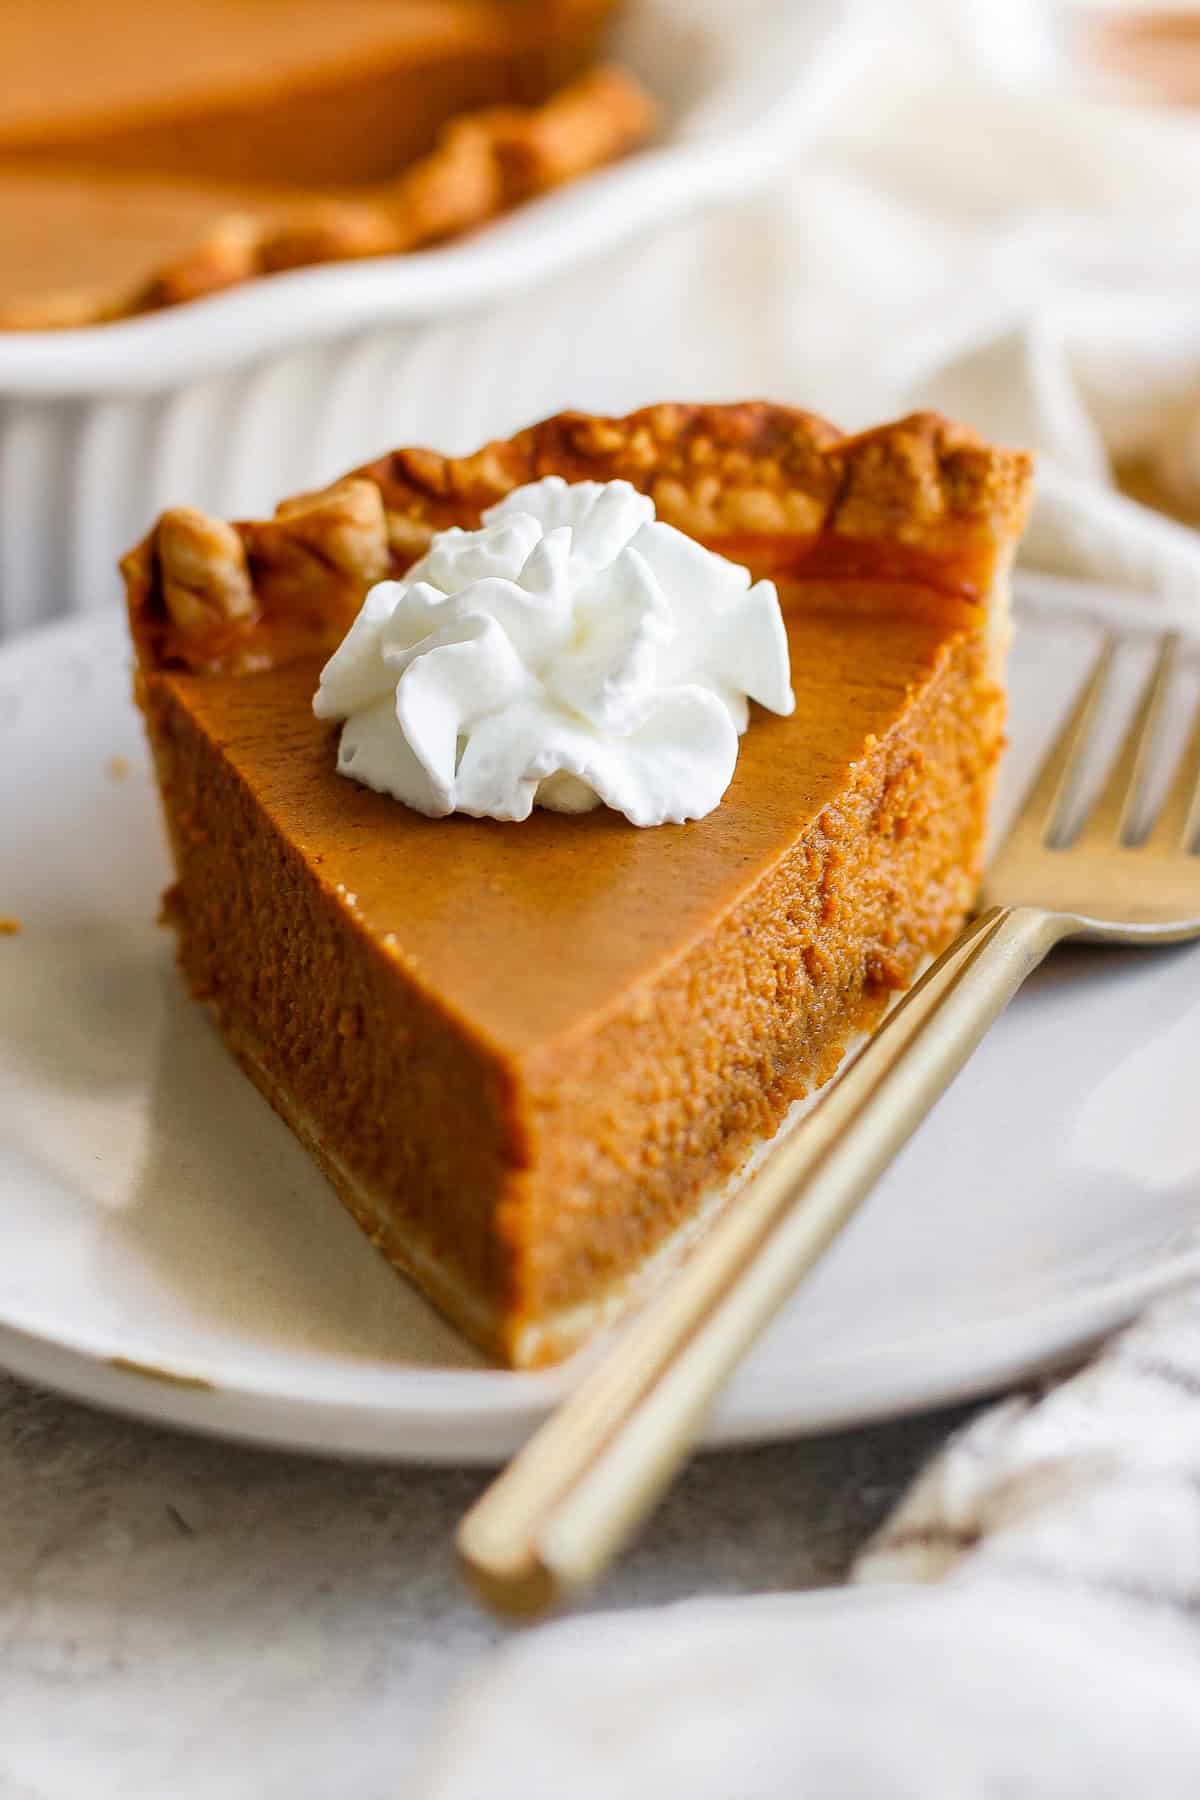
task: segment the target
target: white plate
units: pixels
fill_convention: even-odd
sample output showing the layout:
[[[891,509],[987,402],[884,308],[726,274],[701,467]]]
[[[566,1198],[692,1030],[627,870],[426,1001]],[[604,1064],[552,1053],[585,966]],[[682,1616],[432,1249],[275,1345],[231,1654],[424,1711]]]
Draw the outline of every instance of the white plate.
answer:
[[[0,651],[0,913],[20,916],[23,933],[0,939],[0,1360],[27,1378],[154,1419],[268,1443],[389,1458],[492,1459],[511,1451],[571,1381],[573,1369],[516,1375],[485,1368],[383,1264],[338,1207],[315,1168],[225,1054],[203,1014],[181,994],[167,936],[152,920],[166,865],[118,618],[61,625]],[[834,1251],[774,1327],[724,1396],[708,1435],[715,1444],[803,1433],[978,1393],[1060,1359],[1135,1310],[1151,1294],[1200,1271],[1200,1137],[1195,1128],[1195,1072],[1200,1056],[1200,949],[1147,953],[1061,952],[1011,1009]],[[1014,751],[1005,775],[1010,799],[1067,698],[1097,633],[1093,617],[1026,605],[1014,655]]]

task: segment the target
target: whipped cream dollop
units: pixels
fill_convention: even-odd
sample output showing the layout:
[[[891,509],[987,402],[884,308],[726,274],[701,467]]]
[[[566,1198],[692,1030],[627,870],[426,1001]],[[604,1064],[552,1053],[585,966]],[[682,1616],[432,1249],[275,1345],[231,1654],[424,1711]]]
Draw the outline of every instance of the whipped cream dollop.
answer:
[[[775,587],[656,519],[653,501],[625,482],[570,484],[554,475],[516,490],[484,514],[481,530],[443,530],[403,579],[373,586],[349,632],[322,672],[313,705],[318,717],[341,722],[338,771],[431,817],[458,812],[501,820],[525,820],[535,805],[576,813],[604,803],[640,827],[700,818],[717,807],[732,777],[751,699],[781,715],[793,711],[787,640]]]

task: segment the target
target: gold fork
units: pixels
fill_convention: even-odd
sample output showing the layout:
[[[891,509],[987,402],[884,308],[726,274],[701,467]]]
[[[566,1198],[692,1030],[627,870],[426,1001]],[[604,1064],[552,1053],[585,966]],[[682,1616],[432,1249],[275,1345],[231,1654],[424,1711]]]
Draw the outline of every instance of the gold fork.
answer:
[[[644,1517],[689,1453],[720,1387],[956,1075],[999,1013],[1053,946],[1068,938],[1136,945],[1171,943],[1200,935],[1200,705],[1165,802],[1143,842],[1130,834],[1178,645],[1167,639],[1100,794],[1072,841],[1063,827],[1113,659],[1115,641],[1109,637],[988,876],[979,915],[902,1002],[807,1118],[781,1141],[686,1264],[466,1515],[457,1534],[461,1565],[485,1603],[506,1616],[536,1616],[596,1578]]]

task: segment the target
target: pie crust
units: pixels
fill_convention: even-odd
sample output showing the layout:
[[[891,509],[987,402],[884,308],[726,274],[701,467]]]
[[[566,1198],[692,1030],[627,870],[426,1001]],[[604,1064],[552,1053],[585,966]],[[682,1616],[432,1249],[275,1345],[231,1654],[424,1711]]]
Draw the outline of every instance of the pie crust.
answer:
[[[991,601],[1027,516],[1033,473],[1028,453],[990,447],[969,429],[925,412],[849,437],[812,413],[762,402],[731,405],[657,404],[618,420],[567,411],[459,459],[425,449],[398,449],[327,487],[280,502],[273,519],[229,524],[184,507],[170,509],[124,563],[136,643],[143,663],[215,672],[254,669],[339,642],[370,584],[401,573],[425,552],[434,533],[455,524],[475,528],[483,511],[518,486],[555,472],[572,481],[625,479],[654,499],[659,518],[782,581],[808,576],[910,580],[979,605]]]

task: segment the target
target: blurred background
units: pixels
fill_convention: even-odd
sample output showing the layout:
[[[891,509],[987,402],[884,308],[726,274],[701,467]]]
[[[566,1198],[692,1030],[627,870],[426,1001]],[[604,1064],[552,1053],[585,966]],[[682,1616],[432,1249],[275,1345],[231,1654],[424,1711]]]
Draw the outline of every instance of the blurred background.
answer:
[[[164,505],[185,501],[226,514],[254,513],[405,441],[457,451],[567,405],[611,412],[659,398],[773,396],[855,425],[914,404],[944,405],[992,434],[1038,445],[1055,470],[1188,518],[1200,512],[1200,451],[1196,447],[1200,9],[1035,0],[618,0],[179,0],[168,8],[133,0],[0,0],[0,617],[4,632],[115,603],[114,562]]]

